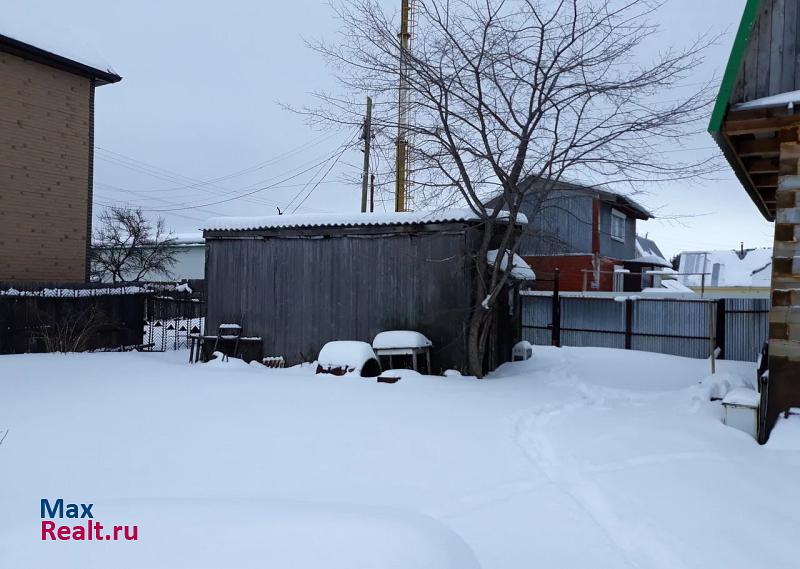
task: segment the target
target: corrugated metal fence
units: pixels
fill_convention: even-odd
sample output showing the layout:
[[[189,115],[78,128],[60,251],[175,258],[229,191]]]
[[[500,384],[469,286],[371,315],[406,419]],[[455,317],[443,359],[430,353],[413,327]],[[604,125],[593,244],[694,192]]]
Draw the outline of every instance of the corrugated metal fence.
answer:
[[[769,299],[741,299],[695,300],[691,299],[582,297],[560,296],[561,319],[559,332],[561,345],[570,346],[605,347],[646,351],[698,358],[709,358],[712,343],[722,349],[722,358],[755,362],[767,337],[769,304]],[[551,345],[554,336],[553,309],[553,296],[539,294],[522,296],[522,338],[539,345]]]

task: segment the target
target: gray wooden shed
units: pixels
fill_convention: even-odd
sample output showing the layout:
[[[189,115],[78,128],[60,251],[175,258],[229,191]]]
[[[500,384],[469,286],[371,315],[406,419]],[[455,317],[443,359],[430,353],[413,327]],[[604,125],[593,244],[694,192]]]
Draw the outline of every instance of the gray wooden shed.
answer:
[[[446,212],[334,215],[288,215],[251,218],[216,218],[208,221],[203,233],[206,240],[207,330],[212,331],[222,322],[241,323],[247,336],[262,336],[264,356],[283,356],[288,365],[314,360],[325,342],[336,340],[359,340],[369,342],[381,331],[404,329],[420,331],[433,342],[432,362],[435,373],[449,368],[466,369],[466,326],[475,284],[474,255],[481,238],[480,221],[467,209]],[[510,358],[510,351],[518,333],[507,305],[500,312],[499,332],[486,365],[489,369]]]

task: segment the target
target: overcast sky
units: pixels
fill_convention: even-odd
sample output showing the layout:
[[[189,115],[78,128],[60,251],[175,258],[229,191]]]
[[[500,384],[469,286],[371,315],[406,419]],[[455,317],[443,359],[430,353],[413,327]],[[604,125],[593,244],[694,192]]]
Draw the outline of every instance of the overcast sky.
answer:
[[[215,215],[266,215],[302,204],[297,212],[358,211],[361,188],[339,182],[340,176],[359,172],[361,156],[357,150],[344,154],[329,176],[315,187],[330,162],[322,164],[351,133],[324,133],[305,126],[303,119],[280,108],[278,101],[298,105],[310,101],[310,92],[332,86],[330,74],[318,57],[305,46],[304,38],[329,37],[336,27],[327,4],[317,0],[270,1],[260,0],[194,1],[3,0],[4,26],[45,26],[51,30],[63,30],[57,41],[87,44],[123,76],[123,82],[98,88],[96,100],[96,208],[119,202],[137,204],[162,215],[176,232],[196,231],[207,217]],[[662,218],[639,224],[639,234],[649,233],[668,256],[683,250],[727,248],[772,246],[772,226],[764,221],[731,172],[724,171],[715,182],[672,184],[637,198]],[[704,31],[728,32],[721,44],[710,53],[708,65],[698,72],[697,82],[724,69],[745,0],[671,0],[659,15],[664,41],[682,45]],[[716,147],[710,136],[703,134],[682,149],[674,151],[707,153]],[[400,0],[385,0],[391,8]],[[230,199],[248,193],[247,198]]]

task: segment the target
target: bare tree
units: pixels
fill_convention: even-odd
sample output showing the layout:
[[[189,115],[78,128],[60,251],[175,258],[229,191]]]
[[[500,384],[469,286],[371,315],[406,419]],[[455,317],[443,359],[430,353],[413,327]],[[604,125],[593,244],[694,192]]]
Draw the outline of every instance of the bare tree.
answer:
[[[95,232],[91,258],[92,276],[101,280],[110,278],[114,282],[128,282],[141,280],[147,273],[157,273],[169,278],[173,276],[171,270],[177,259],[177,254],[173,248],[175,239],[171,233],[165,229],[165,221],[159,217],[154,223],[145,216],[141,208],[111,207],[100,216],[99,226]]]
[[[704,50],[714,41],[704,36],[683,48],[662,47],[658,55],[645,61],[640,52],[655,39],[659,27],[649,21],[662,2],[641,0],[414,0],[413,49],[403,52],[398,37],[398,14],[388,14],[377,0],[340,0],[333,8],[341,26],[338,41],[311,45],[328,60],[342,88],[340,93],[318,93],[320,105],[300,110],[313,121],[351,128],[361,124],[362,99],[369,94],[376,100],[373,122],[376,138],[374,144],[390,164],[397,127],[397,79],[401,61],[406,69],[413,116],[408,131],[412,146],[414,203],[428,207],[468,206],[482,220],[483,240],[473,260],[477,275],[474,302],[467,325],[470,373],[481,376],[496,303],[507,281],[502,254],[489,266],[486,252],[496,248],[514,254],[520,244],[519,215],[522,202],[532,190],[540,194],[535,203],[544,204],[551,187],[566,177],[592,183],[637,185],[642,182],[662,182],[701,176],[716,168],[708,158],[683,163],[665,151],[699,130],[713,99],[713,78],[699,86],[683,83],[702,62]],[[389,168],[382,178],[391,180],[395,169]]]

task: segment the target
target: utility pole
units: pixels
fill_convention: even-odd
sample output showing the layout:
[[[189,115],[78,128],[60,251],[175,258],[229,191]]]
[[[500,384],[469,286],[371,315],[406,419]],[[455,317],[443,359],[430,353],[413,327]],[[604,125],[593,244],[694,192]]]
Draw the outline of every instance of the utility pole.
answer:
[[[408,54],[411,36],[410,30],[411,10],[411,0],[401,0],[401,29],[399,34],[400,46],[400,53],[398,126],[398,132],[396,154],[396,178],[395,211],[400,212],[406,211],[408,207],[407,182],[408,173],[407,169],[408,163],[408,125],[409,103],[408,70]]]
[[[364,155],[362,181],[361,210],[362,214],[367,211],[367,201],[369,177],[370,159],[371,128],[372,114],[372,98],[367,96],[367,107],[363,133],[364,145]]]

